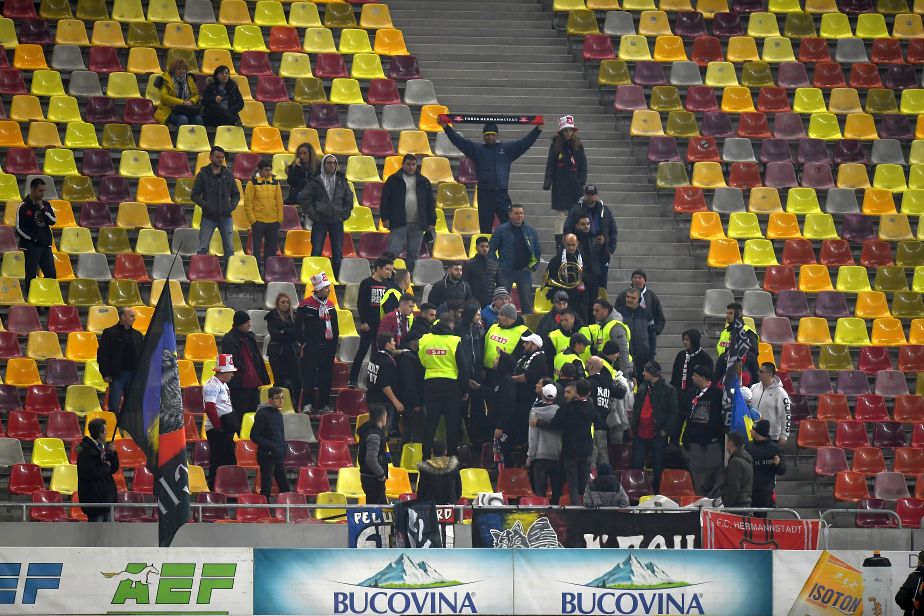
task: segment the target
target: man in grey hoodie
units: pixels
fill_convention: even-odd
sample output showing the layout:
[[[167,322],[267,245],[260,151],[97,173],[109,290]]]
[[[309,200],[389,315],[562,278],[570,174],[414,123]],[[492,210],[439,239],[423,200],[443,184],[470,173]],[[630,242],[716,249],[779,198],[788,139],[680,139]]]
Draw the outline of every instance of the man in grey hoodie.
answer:
[[[339,163],[334,155],[328,154],[323,157],[319,170],[309,181],[305,187],[299,194],[299,206],[301,207],[305,226],[311,230],[312,256],[322,256],[326,237],[330,235],[331,260],[335,276],[339,275],[339,270],[343,255],[344,228],[343,223],[350,218],[353,205],[354,196],[343,173],[339,171]],[[309,228],[308,221],[312,222]]]
[[[535,426],[530,426],[528,433],[527,467],[529,467],[534,494],[541,496],[545,494],[547,483],[551,484],[552,505],[558,505],[562,492],[564,477],[560,462],[561,454],[561,431]],[[559,390],[551,379],[546,378],[536,384],[537,398],[530,412],[530,417],[551,421],[557,413],[559,406],[555,402],[559,394]]]

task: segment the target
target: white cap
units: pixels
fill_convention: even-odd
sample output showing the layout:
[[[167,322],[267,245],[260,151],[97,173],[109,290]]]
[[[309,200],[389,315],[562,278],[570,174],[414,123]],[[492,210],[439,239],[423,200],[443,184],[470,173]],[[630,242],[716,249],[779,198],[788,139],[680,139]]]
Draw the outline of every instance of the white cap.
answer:
[[[530,342],[537,346],[537,347],[542,348],[543,344],[542,338],[534,333],[527,336],[525,336],[521,339],[525,342]]]
[[[558,125],[558,130],[560,131],[564,129],[569,128],[577,130],[575,124],[573,115],[567,115],[559,118]]]
[[[558,391],[557,387],[553,384],[548,384],[542,387],[542,392],[543,398],[550,401],[555,399],[558,395]]]
[[[328,278],[325,272],[321,272],[311,277],[311,283],[314,290],[319,290],[332,285]]]

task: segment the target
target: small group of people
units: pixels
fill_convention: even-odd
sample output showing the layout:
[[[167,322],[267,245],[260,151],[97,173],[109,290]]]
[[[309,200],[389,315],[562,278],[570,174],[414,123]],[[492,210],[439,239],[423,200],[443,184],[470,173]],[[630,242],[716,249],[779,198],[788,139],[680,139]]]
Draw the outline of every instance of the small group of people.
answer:
[[[157,78],[154,85],[158,88],[160,98],[155,114],[155,120],[160,123],[178,127],[186,125],[202,125],[211,127],[240,125],[240,113],[244,107],[244,99],[237,84],[231,77],[229,67],[221,65],[216,68],[204,91],[200,95],[194,76],[190,74],[187,62],[181,58],[175,58],[168,67],[167,71]]]

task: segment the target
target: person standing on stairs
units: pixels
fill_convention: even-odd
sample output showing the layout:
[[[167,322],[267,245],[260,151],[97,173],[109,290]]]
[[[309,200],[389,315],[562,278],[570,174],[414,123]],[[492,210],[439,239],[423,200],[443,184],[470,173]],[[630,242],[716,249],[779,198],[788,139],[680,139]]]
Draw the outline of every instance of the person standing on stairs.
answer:
[[[618,232],[614,216],[611,211],[598,196],[598,190],[595,185],[589,184],[583,188],[583,195],[572,208],[564,224],[563,233],[591,234],[593,245],[598,247],[596,254],[599,266],[596,276],[600,286],[605,288],[608,280],[608,273],[610,262],[616,250]],[[578,227],[579,216],[587,214],[590,225],[589,231]]]
[[[390,231],[387,251],[396,256],[405,253],[409,270],[413,271],[425,232],[434,233],[436,218],[434,193],[430,181],[419,172],[416,155],[406,154],[403,159],[401,172],[393,174],[384,182],[379,213],[382,225]]]
[[[573,207],[581,197],[583,188],[587,179],[587,160],[582,141],[576,136],[577,130],[573,116],[567,115],[559,118],[557,133],[550,146],[546,166],[543,190],[551,190],[551,206],[555,216],[555,236],[556,246],[560,249],[562,245],[564,223]]]
[[[543,124],[536,125],[530,133],[513,142],[506,143],[498,141],[498,127],[493,121],[485,124],[482,131],[484,143],[479,144],[465,138],[454,130],[441,116],[438,120],[452,144],[474,162],[477,179],[479,208],[478,206],[480,233],[491,234],[495,215],[502,224],[508,221],[512,203],[508,190],[511,164],[526,152],[537,141]]]
[[[381,318],[380,311],[380,305],[386,293],[392,286],[391,280],[394,268],[394,259],[388,256],[381,256],[375,260],[372,275],[361,282],[358,292],[358,308],[360,320],[359,332],[360,338],[358,350],[351,367],[348,385],[352,388],[356,388],[362,363],[377,335]]]
[[[666,324],[663,308],[659,299],[652,290],[647,287],[647,274],[644,270],[636,269],[631,276],[631,287],[639,290],[640,298],[640,305],[648,310],[655,323],[655,333],[659,336],[662,332]],[[626,306],[625,297],[626,292],[624,290],[616,299],[614,304],[617,310],[621,310]]]
[[[525,212],[522,205],[517,204],[510,208],[510,221],[499,226],[493,234],[489,243],[488,258],[498,260],[501,284],[511,293],[515,282],[516,283],[523,314],[531,314],[533,310],[532,271],[536,268],[541,258],[541,248],[538,234],[534,228],[525,222]]]
[[[295,326],[297,341],[302,344],[301,370],[302,374],[302,398],[303,412],[310,414],[317,408],[319,414],[331,413],[330,403],[330,393],[333,368],[339,336],[339,328],[336,309],[329,297],[333,290],[326,274],[322,272],[311,277],[312,295],[302,301],[295,314]],[[317,406],[314,406],[314,393],[315,383],[318,387]]]

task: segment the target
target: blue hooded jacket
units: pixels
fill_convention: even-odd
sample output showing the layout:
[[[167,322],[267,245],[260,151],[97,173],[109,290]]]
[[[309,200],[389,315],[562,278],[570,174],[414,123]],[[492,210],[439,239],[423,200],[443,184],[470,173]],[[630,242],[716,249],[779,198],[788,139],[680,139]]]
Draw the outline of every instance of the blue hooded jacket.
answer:
[[[537,125],[532,131],[520,139],[510,142],[499,141],[494,145],[490,146],[484,143],[479,143],[466,139],[451,127],[447,125],[444,130],[448,138],[458,149],[475,163],[478,187],[483,190],[508,190],[510,171],[512,163],[521,156],[533,145],[540,135],[540,129]]]

